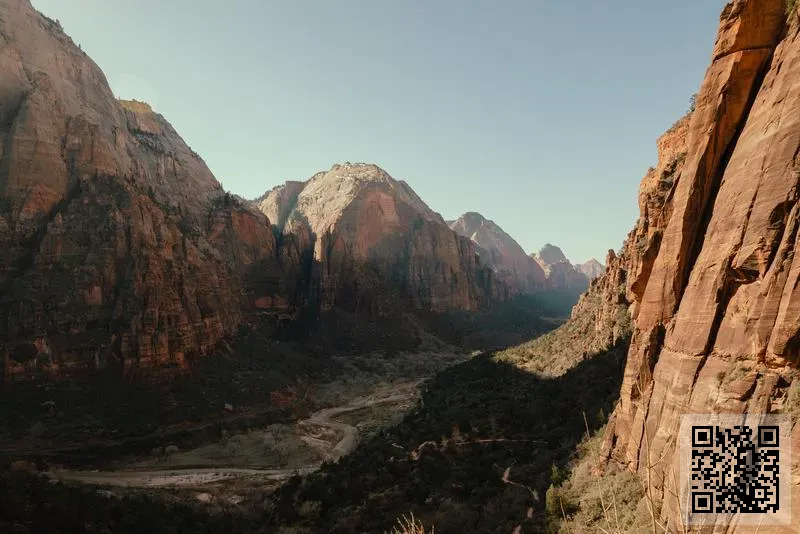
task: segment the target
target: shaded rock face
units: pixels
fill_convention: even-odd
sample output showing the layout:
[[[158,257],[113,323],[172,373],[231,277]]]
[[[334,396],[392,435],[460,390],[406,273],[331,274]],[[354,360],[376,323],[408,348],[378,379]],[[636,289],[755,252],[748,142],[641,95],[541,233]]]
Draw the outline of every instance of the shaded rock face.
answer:
[[[531,254],[531,258],[539,264],[544,271],[546,278],[546,284],[548,289],[559,290],[565,290],[580,293],[586,290],[589,284],[589,277],[574,267],[558,247],[548,243],[537,253]]]
[[[697,97],[696,111],[680,121],[659,140],[659,165],[643,179],[640,194],[641,217],[626,243],[629,253],[627,293],[635,326],[620,398],[606,434],[605,453],[641,473],[664,503],[660,521],[679,532],[675,482],[680,469],[675,441],[682,413],[740,413],[791,412],[798,385],[797,371],[800,342],[800,297],[798,290],[798,184],[800,177],[800,29],[797,12],[790,13],[786,26],[783,0],[737,0],[724,7],[711,63]],[[797,532],[800,525],[800,503],[794,468],[793,523],[782,528],[761,526],[760,532]],[[800,425],[794,425],[792,448],[800,453]],[[736,520],[719,531],[738,531]]]
[[[323,310],[335,307],[381,314],[407,305],[416,310],[439,312],[458,310],[478,310],[494,298],[506,298],[505,288],[495,279],[491,270],[481,265],[474,243],[452,231],[440,216],[429,208],[405,182],[395,180],[376,165],[346,163],[333,166],[329,171],[318,173],[306,182],[290,182],[269,192],[258,201],[259,209],[277,223],[276,231],[280,236],[284,264],[295,265],[304,258],[313,260],[316,289],[310,292],[316,295]]]
[[[264,215],[227,197],[202,160],[189,148],[166,121],[143,103],[116,101],[101,71],[54,23],[34,10],[28,0],[1,0],[0,7],[0,245],[4,251],[0,259],[0,351],[4,381],[45,376],[60,377],[106,368],[119,373],[167,367],[178,369],[186,366],[186,357],[209,353],[221,337],[232,334],[259,295],[244,291],[245,284],[275,262],[275,239]]]
[[[583,274],[590,280],[600,277],[605,271],[605,266],[595,259],[593,258],[586,262],[575,266],[576,270]]]
[[[530,293],[546,288],[545,273],[541,266],[526,254],[523,248],[497,224],[484,218],[481,214],[474,212],[467,212],[455,221],[447,221],[450,228],[460,235],[468,238],[475,243],[479,254],[484,263],[494,268],[498,277],[515,293]]]

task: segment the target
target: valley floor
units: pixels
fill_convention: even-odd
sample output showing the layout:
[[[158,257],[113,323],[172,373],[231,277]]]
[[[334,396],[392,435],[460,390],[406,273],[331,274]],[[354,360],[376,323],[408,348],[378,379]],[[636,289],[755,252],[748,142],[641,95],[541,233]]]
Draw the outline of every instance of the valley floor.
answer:
[[[291,425],[279,424],[237,435],[183,452],[174,452],[168,456],[137,461],[128,469],[96,470],[57,469],[47,473],[52,479],[115,488],[179,488],[185,492],[196,492],[195,497],[202,502],[225,499],[229,502],[242,503],[246,498],[236,494],[237,489],[274,488],[280,482],[298,474],[305,475],[317,470],[322,462],[338,460],[355,449],[360,440],[380,429],[400,421],[407,411],[416,404],[422,379],[381,386],[340,406],[324,408]]]

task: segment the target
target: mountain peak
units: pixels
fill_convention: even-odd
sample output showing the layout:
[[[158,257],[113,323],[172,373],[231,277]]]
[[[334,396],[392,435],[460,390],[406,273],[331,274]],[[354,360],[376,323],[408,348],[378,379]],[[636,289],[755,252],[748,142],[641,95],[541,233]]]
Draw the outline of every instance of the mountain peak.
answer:
[[[490,264],[498,271],[511,278],[514,285],[520,288],[524,292],[544,288],[544,273],[541,267],[527,256],[523,248],[508,234],[501,227],[478,212],[471,211],[463,214],[455,221],[447,221],[450,228],[457,233],[472,240],[478,247],[481,256],[485,262]]]
[[[281,227],[293,214],[307,221],[312,231],[320,235],[333,226],[340,218],[344,211],[372,193],[383,195],[410,207],[426,219],[444,224],[442,217],[430,209],[427,205],[405,181],[395,179],[376,164],[346,162],[334,164],[329,170],[317,173],[305,182],[290,181],[273,189],[260,198],[259,207],[270,219]]]
[[[576,270],[582,273],[587,276],[590,280],[600,276],[605,272],[605,266],[596,259],[592,258],[587,261],[583,263],[576,266]]]
[[[563,262],[568,262],[568,261],[562,250],[558,247],[549,243],[546,243],[535,256],[539,260],[548,265]]]

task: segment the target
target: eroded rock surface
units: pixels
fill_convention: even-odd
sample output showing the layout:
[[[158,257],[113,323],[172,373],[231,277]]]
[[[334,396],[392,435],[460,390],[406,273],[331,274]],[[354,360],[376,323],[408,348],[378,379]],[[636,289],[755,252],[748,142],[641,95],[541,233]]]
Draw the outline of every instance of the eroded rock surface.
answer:
[[[740,413],[787,412],[797,417],[796,398],[800,318],[798,294],[797,230],[800,135],[800,38],[797,12],[789,13],[787,26],[783,0],[735,0],[724,8],[711,63],[697,97],[697,110],[680,121],[659,140],[659,165],[644,178],[640,193],[641,217],[629,239],[628,292],[635,324],[620,401],[606,434],[606,454],[640,473],[664,504],[659,521],[680,532],[675,482],[680,469],[675,441],[682,413]],[[794,466],[793,525],[760,528],[759,532],[796,532],[800,524],[797,470]],[[735,521],[729,526],[718,525],[716,532],[750,532]],[[800,426],[795,422],[792,448],[800,453]]]

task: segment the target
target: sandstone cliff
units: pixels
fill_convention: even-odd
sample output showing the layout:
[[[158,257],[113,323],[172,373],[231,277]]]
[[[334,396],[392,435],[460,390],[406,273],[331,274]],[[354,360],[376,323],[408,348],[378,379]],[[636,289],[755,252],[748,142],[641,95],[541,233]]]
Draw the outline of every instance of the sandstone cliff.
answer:
[[[241,318],[259,295],[241,293],[256,269],[263,287],[270,287],[269,268],[255,269],[263,262],[274,262],[275,241],[266,217],[227,196],[201,159],[189,148],[166,121],[143,103],[116,101],[101,70],[63,32],[58,24],[35,11],[28,0],[1,0],[0,5],[0,244],[4,252],[0,258],[0,352],[5,380],[50,374],[60,376],[105,368],[130,371],[158,366],[184,367],[186,356],[209,353],[220,338],[234,332]]]
[[[486,219],[480,214],[475,212],[467,212],[455,221],[447,221],[450,228],[460,235],[468,238],[474,242],[484,263],[493,267],[498,275],[514,292],[530,293],[546,288],[545,273],[541,266],[526,254],[523,248],[508,234],[494,222]]]
[[[710,66],[697,96],[696,111],[681,120],[659,140],[659,165],[644,178],[640,192],[641,216],[625,247],[629,250],[627,291],[635,326],[619,403],[606,434],[605,453],[640,473],[662,506],[659,521],[675,532],[681,531],[675,483],[680,468],[675,441],[682,413],[742,413],[787,412],[796,417],[800,328],[799,267],[794,255],[798,253],[798,182],[800,178],[800,23],[796,9],[786,16],[784,0],[734,0],[723,11]],[[797,532],[800,525],[799,471],[794,467],[793,525],[760,528],[759,532]],[[715,532],[750,532],[735,519],[731,525],[717,525]],[[795,422],[792,447],[796,456],[800,451],[800,426]]]
[[[317,174],[306,182],[289,182],[270,191],[258,201],[258,206],[276,225],[276,231],[281,236],[284,265],[296,264],[301,257],[313,259],[318,288],[317,297],[323,310],[335,307],[381,314],[410,305],[412,309],[435,312],[458,310],[476,310],[485,306],[493,298],[505,298],[505,288],[495,279],[491,270],[481,265],[473,242],[451,231],[440,215],[432,211],[405,182],[395,180],[376,165],[346,163]]]
[[[546,284],[549,289],[580,293],[586,290],[589,284],[589,277],[574,267],[558,247],[548,243],[537,253],[533,253],[530,257],[542,267],[546,277]]]

